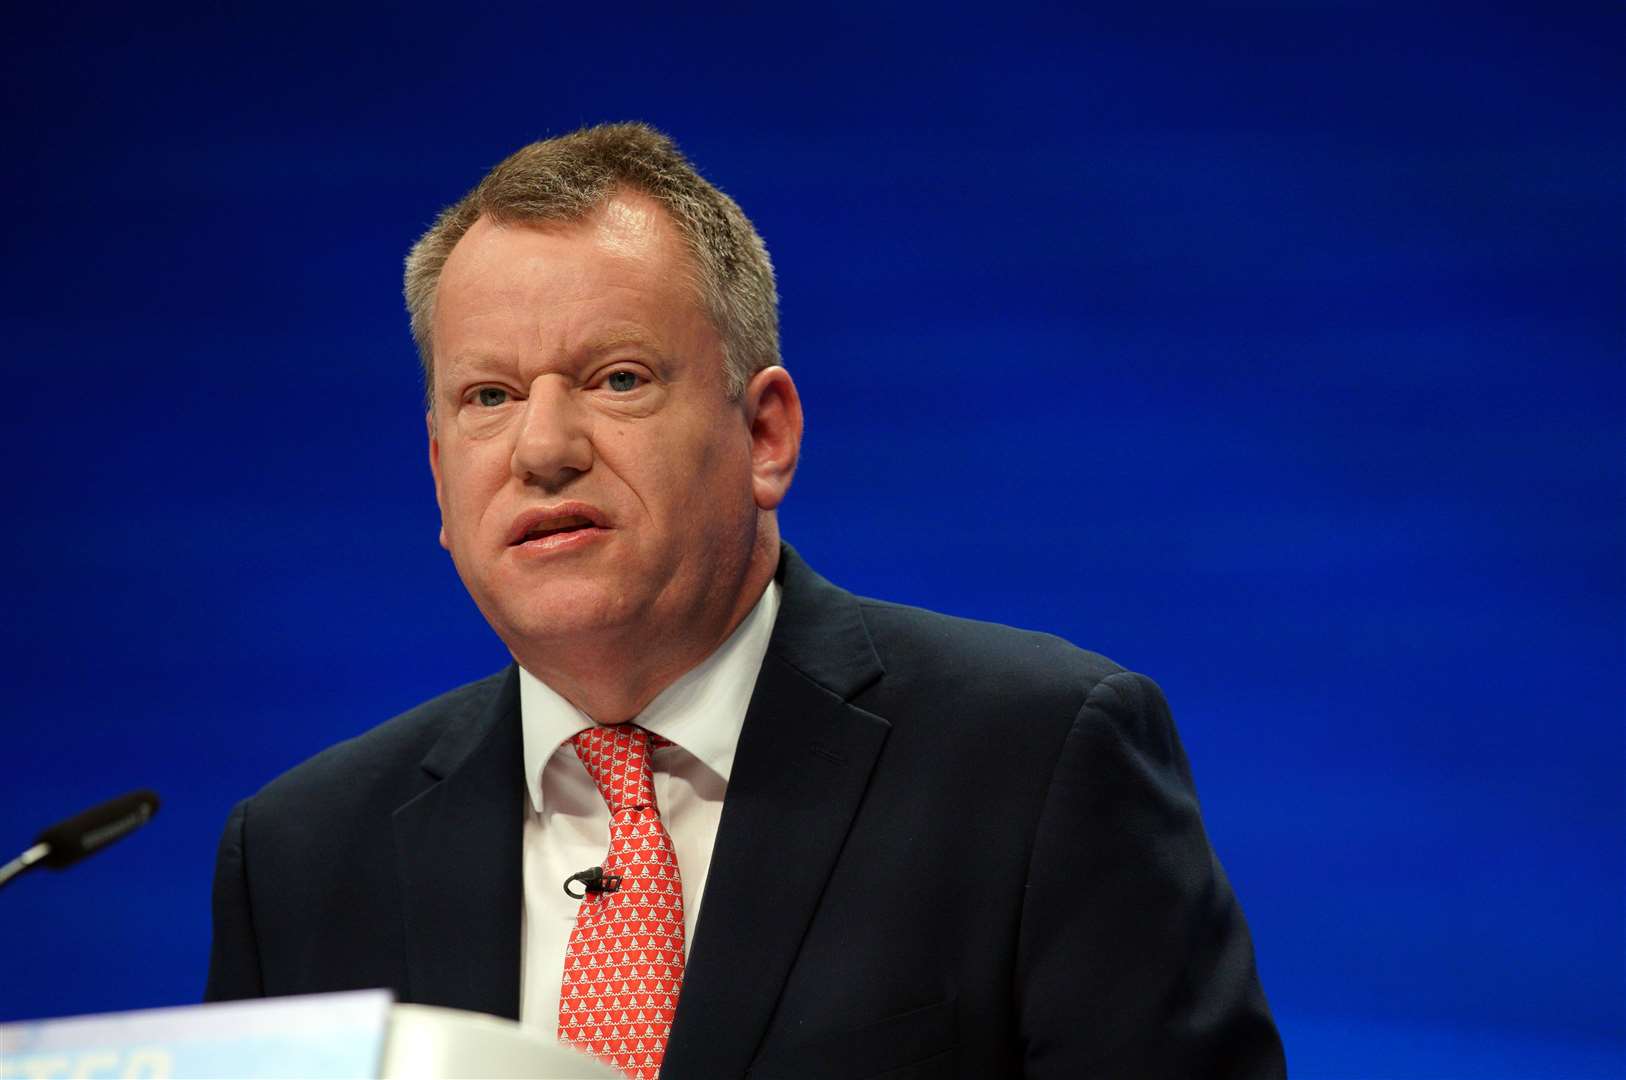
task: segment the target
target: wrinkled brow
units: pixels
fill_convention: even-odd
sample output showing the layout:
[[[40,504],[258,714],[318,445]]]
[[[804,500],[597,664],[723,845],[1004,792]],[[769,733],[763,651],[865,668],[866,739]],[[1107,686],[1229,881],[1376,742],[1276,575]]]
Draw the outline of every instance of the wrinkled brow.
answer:
[[[654,337],[640,328],[628,326],[606,329],[573,346],[570,353],[574,359],[585,362],[600,358],[605,354],[622,349],[633,348],[657,353],[662,352]],[[471,374],[505,371],[513,367],[513,358],[503,354],[474,350],[453,354],[444,361],[444,370],[448,377],[466,377]]]
[[[579,347],[580,352],[587,355],[599,354],[621,348],[632,347],[653,349],[657,346],[651,335],[635,327],[608,329],[591,337]]]

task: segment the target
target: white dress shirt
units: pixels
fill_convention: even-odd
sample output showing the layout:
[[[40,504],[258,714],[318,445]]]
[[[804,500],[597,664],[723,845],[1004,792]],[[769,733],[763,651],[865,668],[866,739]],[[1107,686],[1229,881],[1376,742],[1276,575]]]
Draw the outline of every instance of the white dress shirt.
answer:
[[[568,739],[593,725],[592,719],[522,668],[519,685],[528,798],[522,846],[524,898],[522,919],[520,1021],[556,1039],[564,958],[580,903],[564,895],[563,884],[571,874],[603,863],[609,847],[609,810]],[[632,721],[672,742],[652,755],[654,786],[661,818],[673,840],[683,885],[685,952],[692,940],[736,746],[779,608],[779,585],[771,580],[759,601],[722,646],[664,690]]]

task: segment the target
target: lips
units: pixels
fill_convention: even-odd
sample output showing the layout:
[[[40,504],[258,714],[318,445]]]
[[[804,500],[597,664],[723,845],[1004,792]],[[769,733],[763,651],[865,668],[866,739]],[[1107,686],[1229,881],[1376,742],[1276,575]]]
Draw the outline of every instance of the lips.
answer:
[[[527,530],[518,542],[523,543],[570,531],[594,526],[586,518],[579,515],[571,515]]]
[[[509,530],[509,546],[513,547],[579,532],[607,528],[608,524],[603,514],[593,507],[582,504],[569,504],[561,506],[530,511],[518,517]]]

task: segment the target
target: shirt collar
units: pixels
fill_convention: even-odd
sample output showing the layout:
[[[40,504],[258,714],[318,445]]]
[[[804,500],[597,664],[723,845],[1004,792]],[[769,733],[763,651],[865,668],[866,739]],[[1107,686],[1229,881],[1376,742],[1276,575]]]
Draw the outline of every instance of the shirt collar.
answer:
[[[771,580],[756,604],[727,640],[703,661],[661,691],[633,721],[667,739],[695,757],[725,782],[730,778],[735,749],[778,612],[781,586]],[[522,667],[519,672],[520,698],[526,783],[533,810],[542,812],[541,775],[548,760],[559,747],[580,731],[593,727],[592,719]]]

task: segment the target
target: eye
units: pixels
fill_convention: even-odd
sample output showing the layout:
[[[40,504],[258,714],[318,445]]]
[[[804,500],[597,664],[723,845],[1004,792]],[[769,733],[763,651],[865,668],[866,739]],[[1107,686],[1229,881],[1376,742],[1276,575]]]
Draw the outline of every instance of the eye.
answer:
[[[605,384],[610,390],[620,393],[630,392],[638,387],[642,380],[636,372],[628,370],[618,370],[610,373],[606,378]]]
[[[475,393],[474,397],[476,402],[483,407],[494,407],[499,406],[507,402],[509,398],[508,392],[498,387],[481,387]]]

